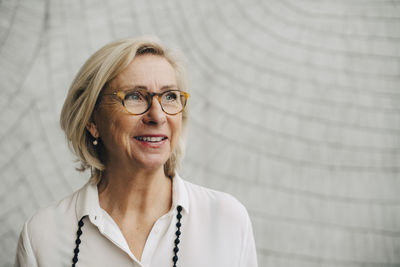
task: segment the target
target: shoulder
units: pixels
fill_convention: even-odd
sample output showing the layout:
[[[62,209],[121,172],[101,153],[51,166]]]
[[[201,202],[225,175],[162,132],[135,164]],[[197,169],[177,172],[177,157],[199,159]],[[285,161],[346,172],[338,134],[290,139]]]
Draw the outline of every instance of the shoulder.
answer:
[[[77,197],[80,191],[80,189],[62,199],[46,207],[39,209],[27,222],[29,227],[35,227],[48,221],[59,215],[64,214],[64,215],[75,212],[76,202]]]
[[[61,230],[67,230],[69,225],[74,226],[76,219],[76,201],[78,196],[81,189],[46,207],[39,209],[31,218],[27,220],[24,227],[27,234],[31,243],[33,248],[40,248],[42,243],[52,244],[53,239],[55,238],[55,234]]]
[[[227,193],[212,189],[202,186],[191,183],[187,181],[183,181],[187,190],[190,203],[190,209],[199,209],[209,213],[216,214],[220,220],[223,219],[236,222],[240,224],[246,224],[248,219],[248,213],[244,205],[237,199],[233,196]]]
[[[16,266],[41,266],[45,263],[49,266],[58,266],[65,265],[60,262],[67,262],[69,254],[64,249],[66,244],[72,247],[74,240],[77,220],[76,215],[77,199],[79,195],[85,187],[85,186],[61,200],[47,207],[39,209],[31,218],[26,221],[23,227],[18,244],[16,259]]]

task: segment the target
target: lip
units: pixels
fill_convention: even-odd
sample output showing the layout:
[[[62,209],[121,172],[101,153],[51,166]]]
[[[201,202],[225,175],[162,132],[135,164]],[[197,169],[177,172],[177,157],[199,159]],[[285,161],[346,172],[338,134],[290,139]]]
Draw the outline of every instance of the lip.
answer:
[[[164,137],[168,138],[167,135],[159,134],[141,134],[134,137],[141,137],[139,136],[144,137]]]
[[[168,140],[168,136],[161,134],[144,134],[140,135],[134,136],[134,140],[140,144],[147,147],[154,148],[158,148],[164,145]],[[165,138],[160,141],[154,142],[145,141],[137,139],[137,137],[160,137]]]

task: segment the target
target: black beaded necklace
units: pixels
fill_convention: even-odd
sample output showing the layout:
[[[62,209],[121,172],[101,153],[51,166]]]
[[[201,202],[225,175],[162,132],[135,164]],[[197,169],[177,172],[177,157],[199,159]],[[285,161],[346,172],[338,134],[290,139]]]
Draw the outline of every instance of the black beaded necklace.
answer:
[[[182,225],[181,222],[182,215],[181,214],[182,208],[179,204],[177,207],[177,217],[176,215],[177,220],[176,227],[177,227],[177,231],[175,232],[176,236],[176,238],[174,241],[174,250],[173,248],[174,255],[172,259],[173,263],[173,267],[177,267],[176,262],[177,264],[178,258],[177,254],[179,250],[178,245],[180,242],[179,236],[180,238],[181,233],[180,229]],[[77,237],[75,241],[76,246],[74,250],[74,256],[72,260],[72,267],[75,267],[77,262],[78,262],[79,246],[81,242],[80,238],[83,232],[82,233],[82,228],[84,225],[83,219],[88,216],[86,215],[79,220],[78,225]]]

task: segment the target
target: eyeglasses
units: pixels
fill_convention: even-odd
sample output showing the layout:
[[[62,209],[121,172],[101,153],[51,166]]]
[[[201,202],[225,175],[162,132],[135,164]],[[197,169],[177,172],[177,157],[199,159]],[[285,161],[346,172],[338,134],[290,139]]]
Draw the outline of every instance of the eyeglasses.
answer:
[[[188,99],[190,95],[184,91],[176,90],[170,90],[160,93],[150,93],[146,90],[142,89],[131,89],[133,90],[121,91],[117,91],[111,94],[103,94],[106,95],[117,96],[121,101],[123,105],[128,112],[133,115],[140,115],[145,113],[151,108],[152,104],[152,100],[155,95],[158,100],[163,111],[167,114],[171,115],[175,115],[183,111],[186,105]]]

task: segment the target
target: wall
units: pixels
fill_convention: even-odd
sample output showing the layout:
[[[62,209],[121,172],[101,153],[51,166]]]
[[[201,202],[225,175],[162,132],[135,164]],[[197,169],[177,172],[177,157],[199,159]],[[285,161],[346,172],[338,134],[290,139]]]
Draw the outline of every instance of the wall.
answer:
[[[76,172],[74,158],[68,150],[58,122],[59,114],[72,78],[89,55],[106,43],[117,38],[147,34],[157,35],[167,43],[182,50],[186,56],[191,87],[190,116],[187,151],[181,175],[190,181],[233,194],[248,208],[253,223],[260,266],[330,266],[400,266],[400,120],[400,2],[381,0],[350,0],[328,1],[296,0],[264,1],[250,0],[196,1],[64,0],[57,1],[22,0],[18,1],[0,1],[0,204],[0,266],[10,266],[13,261],[17,239],[23,223],[37,209],[65,196],[86,182],[88,175]]]

